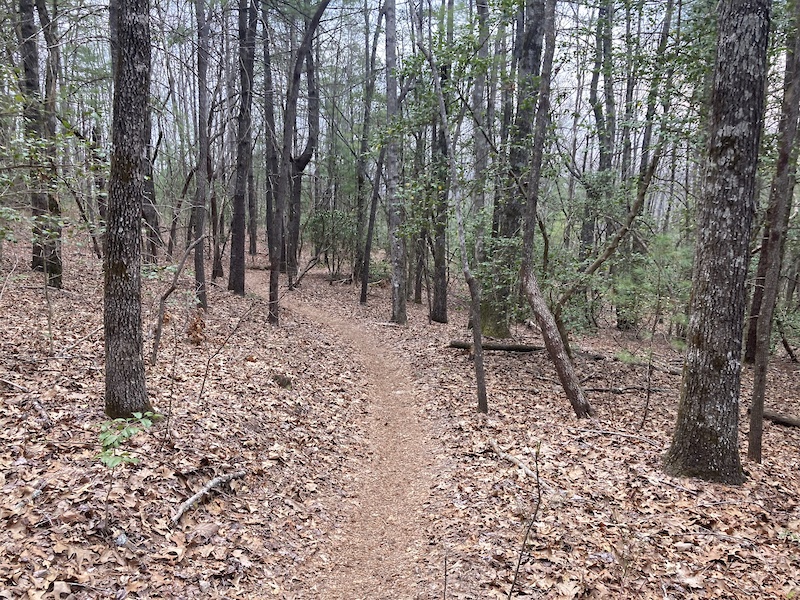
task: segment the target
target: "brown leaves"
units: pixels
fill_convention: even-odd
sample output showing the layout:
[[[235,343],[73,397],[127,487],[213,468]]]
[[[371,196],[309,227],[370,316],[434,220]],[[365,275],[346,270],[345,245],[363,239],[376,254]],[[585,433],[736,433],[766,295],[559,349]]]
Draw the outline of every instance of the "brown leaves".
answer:
[[[193,285],[189,277],[171,299],[158,364],[148,370],[148,389],[157,411],[171,417],[132,439],[127,449],[142,463],[122,466],[111,474],[96,461],[98,424],[105,419],[102,413],[103,341],[90,335],[102,322],[100,265],[86,262],[65,277],[65,291],[53,294],[55,358],[46,356],[47,341],[29,331],[47,331],[42,316],[43,299],[36,285],[9,286],[2,302],[8,323],[25,323],[24,329],[6,328],[0,334],[0,389],[4,395],[0,415],[0,597],[21,598],[156,597],[182,598],[204,594],[210,597],[252,598],[308,586],[298,575],[298,565],[308,562],[334,526],[332,513],[346,493],[343,456],[363,454],[359,419],[364,396],[349,360],[341,353],[315,352],[336,342],[306,323],[276,330],[266,323],[266,302],[252,309],[228,344],[223,343],[251,304],[211,287],[212,313],[198,315],[186,301]],[[228,482],[187,512],[177,528],[169,523],[174,509],[218,474],[241,470],[248,471],[246,480]],[[144,307],[152,307],[163,282],[147,282]],[[348,389],[342,390],[340,373],[351,372]],[[110,501],[110,523],[104,523],[106,495]],[[198,395],[211,356],[204,393]],[[153,307],[143,317],[147,324],[155,317]],[[290,385],[274,380],[272,374],[282,374]],[[41,417],[44,410],[52,426]]]
[[[315,598],[320,573],[330,568],[331,549],[346,533],[348,520],[358,509],[354,480],[375,468],[364,441],[368,383],[357,357],[329,331],[287,310],[278,330],[267,324],[266,304],[257,304],[228,343],[223,344],[250,304],[211,287],[211,311],[196,325],[189,276],[171,300],[158,364],[148,370],[148,386],[155,407],[171,419],[132,439],[129,450],[142,461],[109,474],[96,459],[103,387],[101,273],[96,263],[68,254],[64,292],[52,292],[54,356],[48,354],[47,326],[39,280],[25,275],[8,286],[1,301],[4,317],[0,346],[0,598],[135,597]],[[404,353],[412,362],[417,404],[438,445],[430,461],[437,477],[425,506],[425,537],[412,552],[418,597],[440,597],[446,575],[449,599],[506,598],[522,551],[515,598],[787,598],[800,594],[800,483],[797,464],[800,431],[765,423],[765,465],[746,464],[750,477],[740,489],[666,477],[659,465],[670,438],[677,404],[680,356],[665,345],[655,345],[657,361],[671,368],[654,372],[649,411],[641,432],[646,367],[613,359],[618,354],[645,355],[642,341],[604,333],[578,341],[577,371],[596,390],[590,398],[599,415],[597,423],[575,421],[546,356],[487,353],[490,415],[476,415],[470,356],[444,346],[463,333],[466,315],[454,307],[450,325],[428,325],[424,307],[410,306],[409,328],[385,327],[388,290],[373,289],[369,307],[360,307],[351,287],[320,285],[310,276],[296,294],[344,322],[357,321],[370,328],[375,342]],[[797,414],[798,367],[778,360],[771,370],[771,409]],[[216,476],[241,469],[248,475],[219,488],[188,511],[177,528],[169,522],[174,509]],[[534,469],[533,449],[541,442],[538,470],[543,503],[524,550],[520,543],[537,499],[536,477],[494,454],[488,440]],[[248,271],[250,290],[264,289],[267,273]],[[146,289],[144,307],[153,307],[163,282]],[[519,330],[515,341],[538,344],[530,331]],[[109,524],[103,523],[106,495],[111,500]],[[375,548],[391,562],[393,549]],[[199,344],[183,331],[202,334]],[[208,362],[205,391],[199,395]]]

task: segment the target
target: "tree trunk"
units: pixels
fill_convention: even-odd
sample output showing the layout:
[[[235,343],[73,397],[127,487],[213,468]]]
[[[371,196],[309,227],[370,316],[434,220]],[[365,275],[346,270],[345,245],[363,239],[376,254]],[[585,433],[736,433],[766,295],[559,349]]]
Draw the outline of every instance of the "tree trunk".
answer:
[[[233,198],[233,212],[231,224],[231,240],[228,289],[237,295],[243,296],[245,292],[245,225],[247,180],[252,158],[251,127],[252,89],[255,43],[255,34],[258,10],[258,0],[240,0],[238,20],[239,44],[240,102],[237,123],[236,165],[235,182]]]
[[[60,228],[57,222],[57,213],[51,216],[48,195],[48,177],[35,150],[30,155],[31,170],[33,175],[30,196],[33,221],[32,234],[32,253],[31,268],[36,271],[47,272],[48,285],[52,284],[58,288],[61,284],[61,265],[59,248],[57,242],[60,237]],[[23,69],[22,86],[24,101],[23,113],[25,124],[25,133],[31,150],[35,149],[41,140],[46,138],[47,132],[45,111],[43,107],[39,79],[39,57],[33,0],[19,0],[19,15],[20,51]]]
[[[665,470],[671,475],[696,477],[737,485],[744,480],[738,449],[738,421],[742,340],[749,242],[754,210],[754,190],[759,141],[763,115],[770,0],[721,0],[718,6],[718,38],[711,106],[711,121],[705,180],[698,207],[698,232],[693,276],[687,351],[676,425],[671,446],[665,458]]]
[[[539,78],[543,41],[543,20],[545,0],[528,0],[525,4],[522,35],[515,52],[518,63],[517,107],[509,142],[508,164],[504,192],[496,206],[493,218],[494,236],[496,240],[493,262],[497,279],[493,285],[494,290],[491,296],[483,295],[482,311],[484,334],[499,337],[509,337],[509,312],[518,297],[512,290],[514,275],[509,268],[516,264],[520,253],[517,243],[522,225],[522,214],[526,199],[527,175],[530,158],[531,136],[539,87]]]
[[[290,199],[286,248],[287,272],[290,289],[294,284],[294,279],[298,272],[300,226],[302,206],[302,179],[303,173],[313,156],[317,146],[319,133],[319,96],[316,82],[314,57],[310,49],[306,54],[306,76],[308,88],[308,135],[305,146],[301,154],[291,160]]]
[[[375,175],[372,186],[372,193],[370,205],[370,210],[365,242],[364,255],[364,260],[362,266],[360,304],[366,304],[369,281],[369,272],[371,251],[377,210],[378,201],[380,196],[379,190],[386,150],[385,145],[381,149],[377,162]]]
[[[248,238],[248,254],[254,257],[257,253],[257,236],[258,214],[256,191],[256,186],[252,161],[252,147],[250,151],[251,158],[247,178],[247,206],[248,218],[247,222]]]
[[[359,150],[356,169],[357,180],[356,189],[357,198],[356,223],[356,250],[353,268],[354,279],[358,279],[365,270],[364,261],[369,262],[369,256],[365,254],[364,232],[367,219],[366,210],[367,199],[369,194],[367,168],[367,160],[369,149],[372,118],[372,109],[377,73],[375,67],[379,37],[379,32],[384,12],[382,6],[379,10],[375,33],[372,39],[371,52],[369,46],[369,16],[371,12],[369,2],[365,0],[364,6],[365,30],[365,70],[364,109]],[[362,302],[367,302],[365,297]]]
[[[264,75],[265,88],[264,93],[264,112],[267,131],[266,135],[265,152],[267,179],[266,192],[266,219],[267,239],[270,261],[269,305],[268,322],[278,324],[278,302],[281,248],[283,241],[283,212],[278,210],[277,187],[280,179],[277,141],[277,132],[275,122],[275,107],[276,96],[272,73],[272,64],[268,30],[269,17],[267,3],[263,2],[262,7]]]
[[[432,250],[433,258],[432,301],[430,309],[430,317],[433,322],[448,323],[447,305],[448,295],[447,242],[448,204],[451,183],[448,171],[449,153],[456,149],[448,147],[446,135],[449,126],[446,113],[439,116],[439,127],[436,133],[434,143],[434,168],[439,172],[436,178],[439,187],[433,209],[432,218],[433,239]],[[451,66],[448,61],[439,67],[440,89],[443,95],[443,101],[446,111],[450,103],[446,89],[450,75]],[[447,0],[446,27],[446,40],[449,47],[453,47],[454,25],[454,0]]]
[[[486,71],[488,62],[489,28],[488,20],[489,16],[488,0],[477,0],[476,9],[478,20],[478,36],[477,57],[480,65],[475,76],[472,100],[472,109],[476,132],[474,142],[474,165],[476,184],[476,189],[473,198],[473,210],[477,217],[477,223],[474,230],[475,240],[474,260],[478,266],[484,259],[483,242],[485,231],[484,223],[486,206],[486,187],[488,174],[490,143],[488,135],[488,112],[486,100]]]
[[[398,169],[398,157],[399,147],[397,136],[390,132],[399,116],[397,90],[397,83],[395,71],[397,65],[396,54],[397,43],[396,28],[395,0],[386,0],[386,29],[385,36],[386,70],[387,125],[390,130],[386,140],[386,203],[388,210],[388,223],[392,269],[391,287],[392,291],[392,304],[391,321],[403,325],[407,324],[406,299],[406,275],[405,271],[406,249],[401,229],[404,219],[402,199],[397,192],[399,174]]]
[[[288,84],[284,118],[278,181],[276,188],[273,233],[277,239],[274,248],[279,251],[270,256],[270,294],[269,298],[270,308],[269,321],[274,324],[279,323],[279,281],[281,262],[281,251],[283,247],[283,223],[287,201],[291,187],[291,162],[296,120],[300,78],[303,66],[310,51],[315,31],[330,0],[322,0],[306,27],[303,39],[298,49],[293,68]]]
[[[115,74],[111,167],[104,273],[104,322],[106,363],[105,412],[112,418],[129,417],[135,412],[144,412],[152,410],[147,394],[142,349],[141,302],[141,242],[140,231],[142,198],[145,184],[144,156],[146,149],[145,125],[147,120],[150,80],[150,61],[149,4],[147,0],[114,0],[119,41]]]
[[[198,113],[197,117],[198,137],[198,161],[196,169],[196,192],[195,201],[192,208],[195,236],[195,240],[199,240],[204,234],[207,199],[208,177],[209,149],[208,127],[209,119],[208,84],[207,77],[209,49],[209,25],[206,19],[205,6],[205,0],[195,0],[195,5],[198,36],[197,64],[198,68]],[[205,271],[204,252],[204,243],[197,243],[194,250],[195,292],[199,306],[205,310],[208,308]]]
[[[46,272],[48,285],[58,288],[62,287],[61,228],[60,218],[61,213],[56,186],[58,175],[58,162],[56,137],[58,120],[56,107],[58,78],[60,71],[60,55],[58,35],[55,21],[50,18],[45,0],[36,0],[37,12],[47,46],[44,110],[41,115],[43,123],[43,131],[46,142],[45,150],[47,169],[43,170],[40,180],[45,187],[47,210],[46,228],[43,232],[43,268]]]
[[[772,215],[772,220],[765,229],[769,236],[762,245],[762,258],[765,263],[762,301],[757,317],[755,362],[748,448],[748,459],[761,463],[764,402],[773,315],[777,300],[783,251],[791,208],[795,179],[797,153],[795,147],[798,125],[798,114],[800,110],[800,79],[798,73],[800,58],[800,36],[797,31],[800,20],[800,0],[792,0],[793,11],[788,40],[781,119],[779,126],[779,147],[775,175],[772,183],[768,213]]]
[[[554,17],[556,0],[547,0],[543,17],[543,35],[546,45],[542,64],[538,98],[533,133],[531,168],[524,215],[523,246],[521,273],[522,289],[540,327],[548,354],[553,362],[560,381],[576,415],[580,418],[587,417],[593,414],[591,408],[582,391],[572,363],[562,339],[555,320],[540,290],[533,266],[534,236],[537,224],[536,217],[541,174],[550,110],[550,83],[555,45],[555,28]]]
[[[477,398],[477,410],[482,413],[488,413],[488,399],[487,395],[482,340],[480,286],[471,271],[469,257],[466,246],[466,235],[462,207],[455,154],[455,143],[450,133],[444,94],[441,85],[442,80],[432,53],[425,49],[420,42],[418,46],[426,57],[433,74],[433,78],[438,104],[438,112],[443,134],[445,146],[447,150],[447,165],[455,209],[460,252],[464,277],[470,293],[470,319],[473,325],[473,361],[475,370]],[[388,33],[389,15],[387,11],[387,41]],[[393,4],[395,0],[386,0]]]

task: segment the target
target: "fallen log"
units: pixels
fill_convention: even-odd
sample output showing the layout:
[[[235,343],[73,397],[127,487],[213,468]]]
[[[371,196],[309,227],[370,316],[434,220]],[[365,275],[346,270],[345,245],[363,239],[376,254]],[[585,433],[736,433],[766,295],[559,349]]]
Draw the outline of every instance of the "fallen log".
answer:
[[[784,415],[765,409],[762,417],[777,424],[792,427],[800,427],[800,418],[788,415]]]
[[[541,351],[545,349],[543,346],[538,346],[523,344],[488,342],[483,342],[482,346],[484,350],[508,351],[513,352],[530,352]],[[454,348],[472,350],[473,346],[471,342],[465,342],[458,340],[452,340],[449,345],[450,348]]]

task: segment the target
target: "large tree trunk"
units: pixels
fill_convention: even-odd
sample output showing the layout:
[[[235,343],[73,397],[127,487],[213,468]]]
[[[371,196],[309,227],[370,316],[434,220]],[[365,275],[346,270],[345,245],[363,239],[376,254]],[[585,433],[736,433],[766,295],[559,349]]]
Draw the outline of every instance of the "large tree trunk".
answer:
[[[407,324],[406,299],[406,249],[401,227],[404,220],[402,198],[397,194],[398,178],[398,141],[396,135],[390,133],[386,142],[386,202],[389,215],[388,222],[392,268],[391,284],[392,290],[392,304],[391,321],[403,325]],[[395,71],[397,63],[396,54],[397,49],[395,0],[386,0],[386,30],[385,34],[386,70],[387,124],[390,130],[395,126],[394,122],[399,116],[398,106],[397,83]]]
[[[141,302],[141,239],[140,235],[141,201],[145,184],[144,157],[146,150],[145,128],[150,86],[150,61],[149,4],[147,0],[113,0],[116,10],[119,41],[115,74],[111,167],[104,271],[105,382],[105,411],[111,418],[130,417],[132,413],[152,410],[147,394],[142,349]]]
[[[239,40],[240,90],[240,102],[238,118],[235,185],[233,199],[233,212],[231,224],[231,242],[228,289],[241,296],[245,294],[245,225],[247,182],[252,156],[251,133],[252,84],[254,63],[255,37],[258,9],[258,0],[240,0],[238,20]]]
[[[763,241],[761,258],[765,263],[762,301],[757,315],[755,363],[748,449],[748,458],[761,463],[761,453],[765,390],[772,329],[772,320],[777,299],[783,252],[791,208],[795,179],[797,152],[795,148],[800,107],[800,80],[798,70],[800,63],[800,36],[797,31],[800,20],[800,0],[794,0],[786,60],[781,120],[779,126],[779,149],[775,174],[771,188],[769,212],[772,218],[766,229],[769,237]]]
[[[665,470],[672,475],[690,476],[737,485],[744,480],[738,449],[738,424],[742,339],[749,243],[754,210],[754,190],[759,141],[763,114],[770,4],[769,0],[721,0],[718,6],[718,37],[711,107],[711,122],[705,180],[698,208],[698,231],[691,297],[687,355],[684,367],[677,421],[671,446],[665,458]]]

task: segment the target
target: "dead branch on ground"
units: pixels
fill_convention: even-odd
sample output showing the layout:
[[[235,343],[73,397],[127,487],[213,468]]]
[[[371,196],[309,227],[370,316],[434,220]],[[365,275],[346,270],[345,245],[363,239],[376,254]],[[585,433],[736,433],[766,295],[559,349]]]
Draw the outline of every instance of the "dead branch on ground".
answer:
[[[659,448],[662,446],[657,441],[638,435],[615,431],[605,430],[571,428],[570,431],[590,434],[594,435],[613,436],[627,438],[641,441]]]
[[[483,342],[482,346],[484,350],[491,350],[517,352],[530,352],[541,351],[545,349],[543,346],[539,346],[524,344],[489,342]],[[458,340],[452,340],[447,347],[461,349],[472,350],[473,346],[472,342],[465,342]]]
[[[800,418],[790,415],[781,414],[764,408],[763,414],[763,418],[776,424],[791,427],[800,427]],[[748,414],[750,413],[750,409],[748,407]]]
[[[216,477],[210,481],[200,490],[181,504],[171,519],[174,526],[178,523],[183,515],[213,489],[234,479],[241,478],[246,475],[246,471],[238,471]]]

